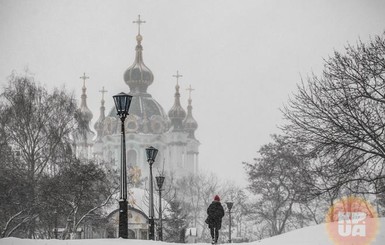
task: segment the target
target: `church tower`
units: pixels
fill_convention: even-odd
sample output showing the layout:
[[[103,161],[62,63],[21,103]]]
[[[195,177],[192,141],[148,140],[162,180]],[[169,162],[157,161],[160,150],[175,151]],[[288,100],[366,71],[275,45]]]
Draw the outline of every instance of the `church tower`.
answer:
[[[195,137],[195,132],[198,128],[198,124],[194,118],[192,114],[192,105],[191,92],[195,89],[192,89],[191,84],[188,89],[189,93],[188,105],[187,110],[187,114],[183,122],[183,125],[184,129],[188,134],[187,138],[186,153],[186,163],[187,161],[186,167],[187,171],[192,172],[197,172],[198,170],[198,161],[199,147],[200,143],[199,142]]]
[[[168,138],[170,161],[171,169],[180,174],[186,171],[186,158],[185,160],[186,152],[186,148],[187,134],[184,129],[183,121],[186,116],[186,112],[182,107],[180,101],[180,95],[179,88],[180,90],[179,82],[179,78],[183,76],[179,74],[178,70],[176,74],[172,76],[176,78],[176,82],[174,99],[174,103],[168,114],[171,121],[171,127],[168,133]]]
[[[174,97],[174,103],[173,107],[169,111],[168,115],[171,121],[171,127],[172,132],[182,132],[183,130],[183,121],[186,116],[186,112],[185,111],[182,107],[180,101],[180,95],[179,88],[180,90],[179,82],[179,78],[183,76],[179,74],[179,71],[177,71],[177,74],[172,76],[176,77],[176,81],[177,81],[175,88],[176,91]]]
[[[90,123],[93,117],[91,110],[87,107],[87,98],[86,91],[87,89],[85,85],[86,80],[89,79],[84,73],[82,77],[79,78],[83,80],[82,94],[81,97],[81,102],[80,106],[75,113],[75,119],[77,123],[77,127],[75,131],[74,137],[76,156],[83,159],[91,159],[92,157],[93,137],[94,139],[95,134],[90,128]]]
[[[104,94],[108,91],[103,88],[105,87],[102,87],[102,90],[98,91],[103,94],[102,95],[100,110],[100,114],[98,119],[94,125],[94,127],[97,133],[97,137],[95,140],[93,151],[95,155],[102,155],[102,147],[103,143],[102,139],[104,134],[104,130],[105,114],[105,108],[104,103],[105,105]]]

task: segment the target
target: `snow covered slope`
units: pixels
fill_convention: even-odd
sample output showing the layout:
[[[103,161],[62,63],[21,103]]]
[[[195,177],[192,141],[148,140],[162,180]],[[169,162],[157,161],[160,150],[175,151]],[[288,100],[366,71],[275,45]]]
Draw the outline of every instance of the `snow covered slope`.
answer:
[[[334,245],[329,238],[326,231],[325,224],[320,224],[322,225],[313,226],[300,229],[278,236],[259,241],[248,243],[242,243],[245,245]],[[118,239],[100,239],[78,240],[35,240],[11,238],[0,239],[0,245],[153,245],[160,244],[167,245],[165,244],[175,245],[175,243],[167,243],[155,241],[132,240]],[[385,244],[385,218],[380,218],[380,226],[376,240],[370,245],[381,245]],[[348,245],[354,245],[353,243]]]
[[[249,243],[255,245],[335,245],[330,239],[326,230],[325,223],[320,225],[312,226],[296,230],[277,236],[266,239],[260,241]],[[380,226],[375,240],[370,245],[385,245],[385,217],[380,219]],[[363,244],[345,244],[348,245],[365,245]]]

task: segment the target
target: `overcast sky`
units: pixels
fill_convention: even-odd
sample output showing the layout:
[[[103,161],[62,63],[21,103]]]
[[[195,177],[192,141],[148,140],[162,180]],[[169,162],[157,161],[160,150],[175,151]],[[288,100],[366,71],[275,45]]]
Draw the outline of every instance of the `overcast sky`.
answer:
[[[292,0],[288,1],[258,0],[152,0],[61,0],[0,0],[0,85],[4,86],[12,71],[22,72],[27,68],[34,74],[36,79],[49,88],[64,86],[80,99],[82,80],[78,78],[85,72],[91,79],[87,81],[88,105],[94,114],[92,126],[99,116],[101,95],[98,91],[104,86],[108,91],[106,98],[107,112],[113,107],[112,95],[130,90],[123,80],[123,73],[134,61],[137,30],[137,25],[132,23],[139,14],[146,23],[141,26],[144,61],[156,78],[148,90],[167,112],[173,105],[176,80],[172,76],[178,70],[183,76],[180,80],[182,106],[187,107],[188,93],[185,89],[190,85],[195,89],[192,94],[193,114],[199,125],[196,136],[200,143],[200,169],[218,173],[219,178],[230,178],[242,185],[246,184],[242,161],[251,162],[260,146],[270,142],[270,134],[279,133],[277,126],[283,123],[280,109],[302,78],[313,72],[319,75],[323,65],[323,59],[333,54],[334,50],[342,51],[347,42],[353,44],[360,38],[364,41],[385,31],[385,0]]]

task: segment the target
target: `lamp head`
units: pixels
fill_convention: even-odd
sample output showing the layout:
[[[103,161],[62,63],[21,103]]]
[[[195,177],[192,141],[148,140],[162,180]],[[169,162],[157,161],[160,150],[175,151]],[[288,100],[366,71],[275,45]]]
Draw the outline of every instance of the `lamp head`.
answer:
[[[158,176],[154,177],[156,178],[157,185],[159,190],[161,190],[164,182],[165,177],[163,176]]]
[[[114,102],[115,102],[115,106],[117,111],[117,115],[121,118],[127,118],[125,117],[129,114],[128,113],[132,98],[132,96],[122,92],[118,94],[113,96]]]
[[[226,202],[227,207],[230,212],[233,206],[233,202]]]
[[[150,164],[152,164],[154,162],[158,152],[158,149],[155,148],[151,146],[147,148],[146,149],[147,159]]]

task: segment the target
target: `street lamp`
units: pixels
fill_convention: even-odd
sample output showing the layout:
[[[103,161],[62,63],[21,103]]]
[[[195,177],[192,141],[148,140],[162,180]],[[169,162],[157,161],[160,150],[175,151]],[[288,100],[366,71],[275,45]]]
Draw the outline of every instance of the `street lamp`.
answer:
[[[67,220],[68,232],[67,237],[68,235],[69,239],[73,239],[72,228],[72,221],[71,217],[68,217]]]
[[[155,176],[158,188],[159,194],[159,227],[159,240],[162,241],[163,241],[162,224],[162,213],[161,196],[162,188],[164,181],[165,177],[163,176]]]
[[[54,211],[55,218],[55,222],[54,226],[55,224],[54,233],[55,239],[58,239],[58,226],[57,228],[58,224],[58,216],[56,207]]]
[[[227,208],[228,208],[229,218],[229,243],[231,243],[231,210],[233,206],[233,202],[226,202]]]
[[[129,95],[122,92],[112,97],[113,98],[116,106],[117,114],[121,120],[121,156],[120,187],[119,210],[119,237],[124,238],[128,238],[128,214],[127,193],[127,183],[126,160],[125,134],[124,124],[125,118],[130,114],[128,113],[132,98],[133,97]]]
[[[155,148],[151,146],[148,148],[146,148],[147,160],[149,164],[150,168],[150,196],[149,221],[149,239],[151,240],[155,240],[154,227],[154,210],[153,191],[153,181],[152,170],[152,166],[155,160],[158,150]]]

